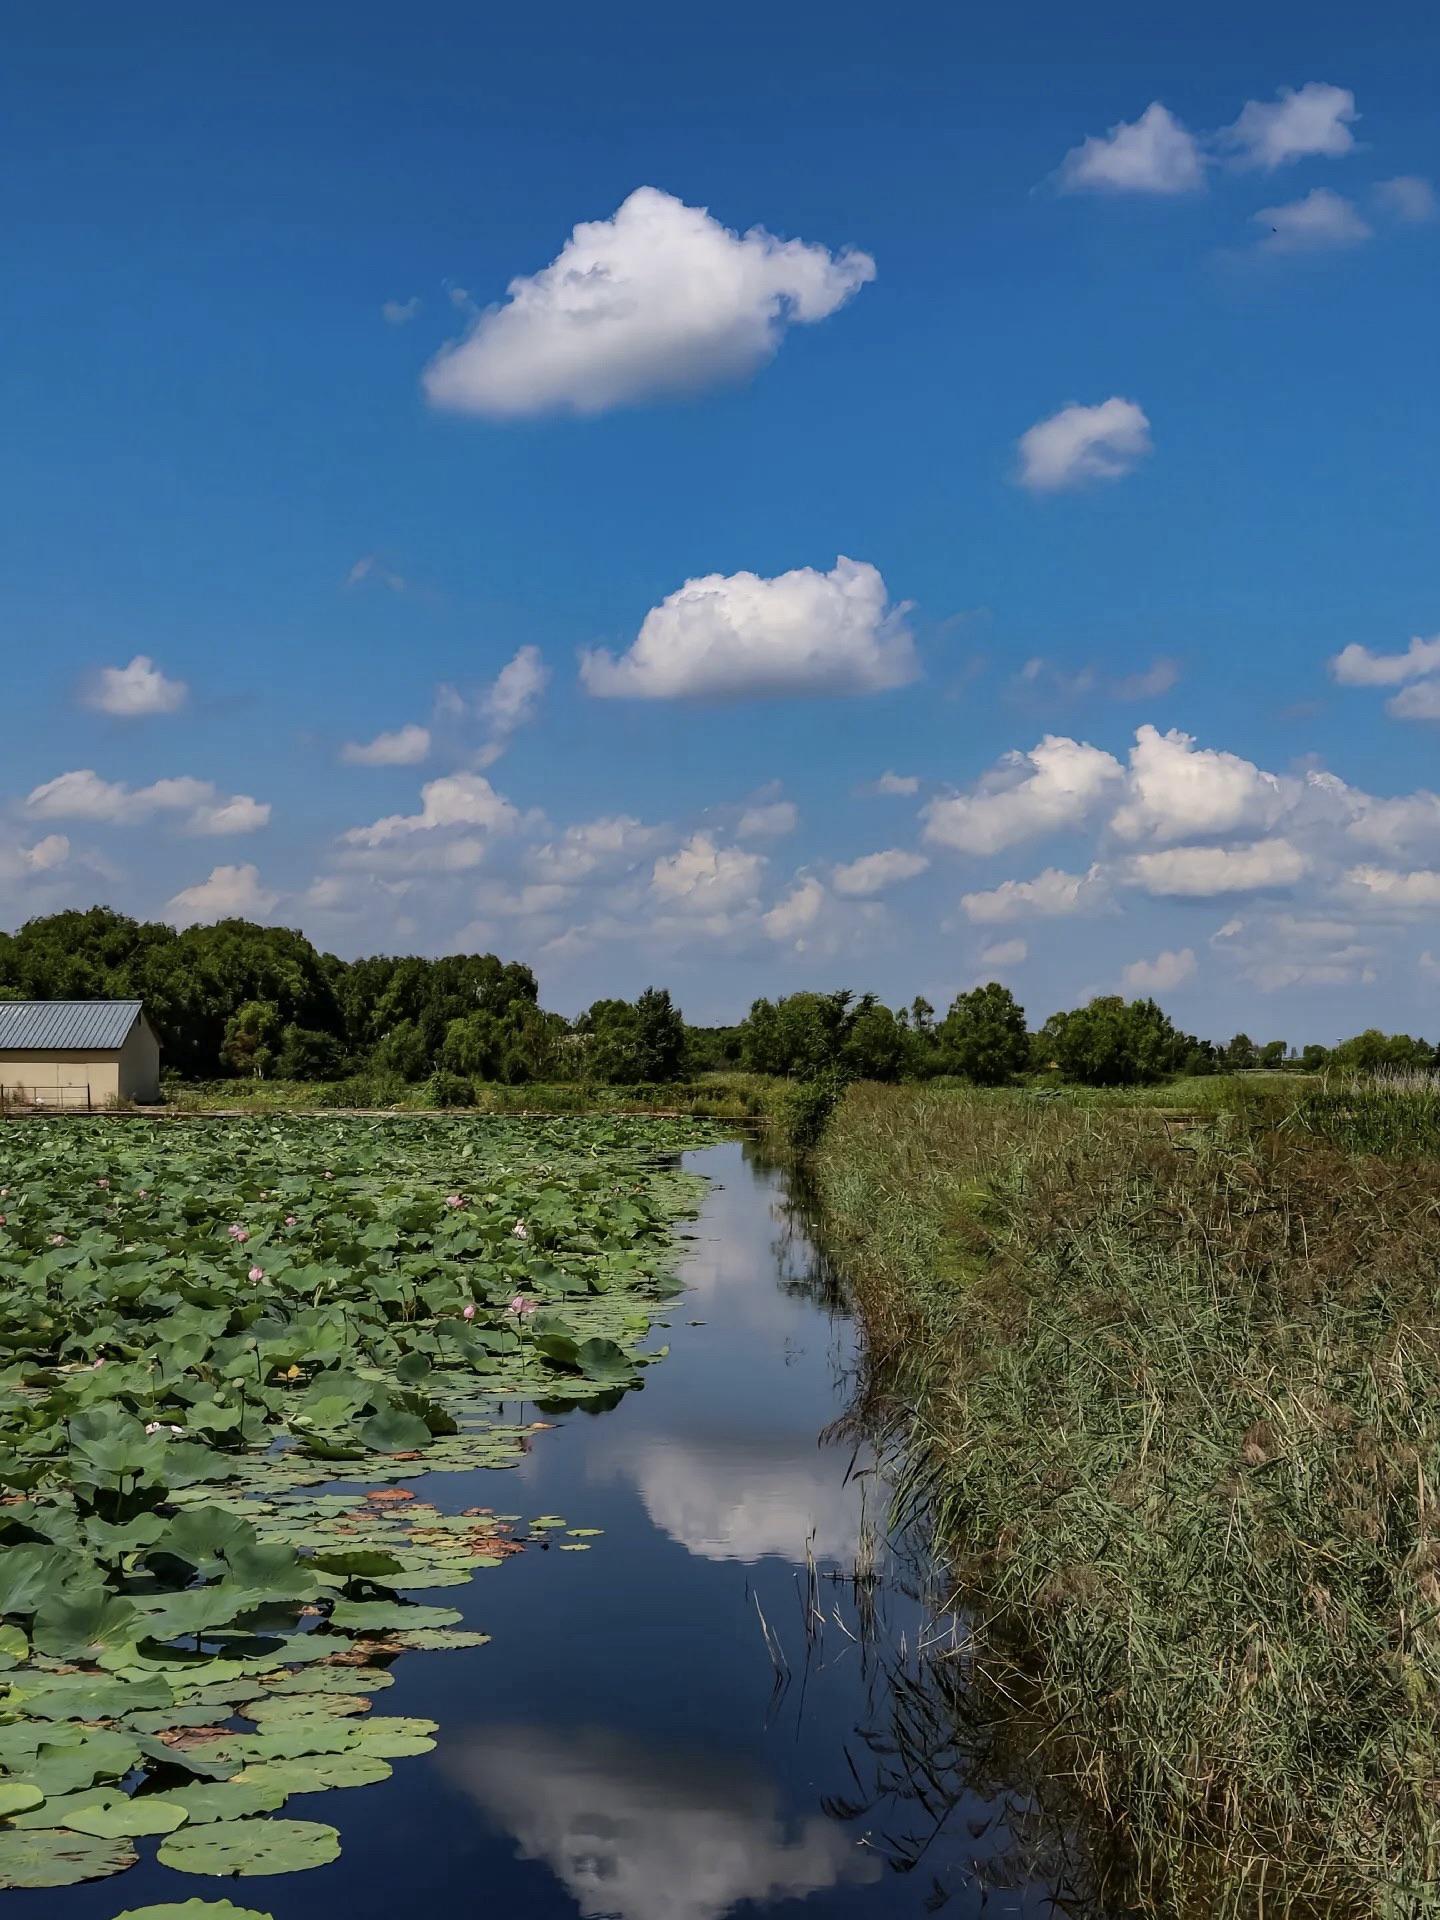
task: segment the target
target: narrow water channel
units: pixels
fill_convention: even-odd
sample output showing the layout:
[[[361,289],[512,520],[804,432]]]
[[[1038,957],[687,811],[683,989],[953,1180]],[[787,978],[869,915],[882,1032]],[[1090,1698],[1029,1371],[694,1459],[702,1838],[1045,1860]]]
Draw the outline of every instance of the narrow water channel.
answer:
[[[478,1650],[405,1655],[382,1710],[440,1721],[436,1751],[400,1762],[384,1784],[292,1800],[286,1812],[340,1826],[340,1861],[317,1872],[223,1884],[157,1869],[151,1842],[129,1875],[60,1895],[6,1895],[16,1919],[99,1920],[151,1902],[224,1897],[288,1920],[484,1914],[502,1920],[721,1920],[721,1916],[1029,1915],[1071,1904],[1057,1872],[1017,1864],[1019,1797],[969,1779],[942,1721],[929,1720],[922,1645],[947,1633],[884,1546],[885,1495],[849,1441],[823,1441],[854,1390],[855,1331],[825,1296],[819,1260],[789,1210],[781,1177],[735,1142],[688,1156],[711,1186],[684,1245],[681,1274],[688,1287],[669,1311],[669,1357],[611,1411],[555,1413],[518,1470],[428,1476],[416,1491],[450,1511],[476,1505],[603,1530],[578,1554],[535,1545],[469,1584],[434,1595],[493,1640]]]

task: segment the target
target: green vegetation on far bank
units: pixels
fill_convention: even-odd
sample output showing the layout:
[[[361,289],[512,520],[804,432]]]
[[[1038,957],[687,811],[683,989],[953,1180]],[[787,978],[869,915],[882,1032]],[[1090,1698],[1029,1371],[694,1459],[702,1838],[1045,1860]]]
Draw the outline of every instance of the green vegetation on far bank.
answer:
[[[809,1162],[825,1229],[853,1281],[867,1326],[871,1406],[908,1462],[900,1498],[926,1515],[975,1625],[975,1685],[991,1682],[1033,1720],[1036,1773],[1070,1780],[1115,1837],[1115,1899],[1156,1912],[1409,1914],[1429,1910],[1440,1859],[1440,1343],[1435,1313],[1440,1254],[1440,1163],[1434,1156],[1434,1083],[1299,1087],[1259,1102],[1243,1079],[1204,1116],[1173,1121],[1142,1096],[1041,1098],[940,1087],[850,1087]],[[1386,1157],[1356,1152],[1384,1138]]]

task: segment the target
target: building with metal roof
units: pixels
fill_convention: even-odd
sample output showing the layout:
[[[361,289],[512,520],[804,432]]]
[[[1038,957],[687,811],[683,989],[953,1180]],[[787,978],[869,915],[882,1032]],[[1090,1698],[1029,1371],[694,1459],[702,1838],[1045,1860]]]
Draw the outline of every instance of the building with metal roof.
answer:
[[[141,1000],[114,1001],[0,1000],[0,1094],[7,1103],[84,1110],[109,1107],[122,1102],[151,1103],[159,1098],[160,1049]]]

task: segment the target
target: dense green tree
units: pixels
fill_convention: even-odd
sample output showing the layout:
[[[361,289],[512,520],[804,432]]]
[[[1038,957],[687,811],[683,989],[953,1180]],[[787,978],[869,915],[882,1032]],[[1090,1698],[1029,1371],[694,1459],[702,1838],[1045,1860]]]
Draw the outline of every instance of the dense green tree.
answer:
[[[995,981],[956,996],[936,1031],[937,1064],[941,1072],[957,1074],[981,1086],[1003,1085],[1013,1080],[1027,1065],[1031,1049],[1023,1012],[1010,990]]]
[[[243,1003],[227,1020],[221,1050],[221,1058],[230,1071],[240,1077],[261,1078],[270,1077],[281,1042],[283,1028],[279,1009],[272,1001],[252,1000]]]
[[[1251,1070],[1259,1064],[1259,1055],[1254,1043],[1247,1034],[1242,1032],[1235,1035],[1223,1049],[1224,1066],[1231,1071]]]
[[[682,1077],[686,1069],[687,1040],[683,1019],[666,990],[647,988],[633,1004],[614,998],[595,1002],[581,1018],[576,1027],[584,1042],[584,1069],[591,1078],[610,1084],[664,1083]]]
[[[1344,1071],[1357,1072],[1372,1072],[1384,1070],[1431,1069],[1436,1066],[1436,1049],[1427,1041],[1404,1034],[1387,1034],[1373,1027],[1336,1045],[1329,1057],[1329,1064]]]
[[[340,1040],[333,1034],[300,1027],[292,1023],[284,1028],[279,1052],[275,1064],[275,1077],[288,1080],[313,1081],[336,1078],[343,1069],[343,1052]]]
[[[841,1053],[841,1065],[847,1076],[858,1079],[892,1081],[901,1078],[908,1056],[906,1031],[889,1008],[876,1001],[859,1010],[844,1041]]]
[[[1259,1051],[1259,1066],[1273,1070],[1284,1066],[1287,1056],[1287,1046],[1284,1040],[1273,1040],[1264,1044]]]
[[[1119,996],[1102,996],[1085,1007],[1052,1015],[1037,1038],[1037,1056],[1044,1065],[1054,1064],[1066,1079],[1094,1086],[1146,1084],[1181,1070],[1195,1051],[1195,1043],[1176,1028],[1153,1000],[1142,999],[1127,1003]]]
[[[1308,1072],[1319,1072],[1324,1070],[1330,1060],[1330,1050],[1324,1046],[1316,1043],[1311,1043],[1304,1046],[1300,1056],[1302,1068]]]

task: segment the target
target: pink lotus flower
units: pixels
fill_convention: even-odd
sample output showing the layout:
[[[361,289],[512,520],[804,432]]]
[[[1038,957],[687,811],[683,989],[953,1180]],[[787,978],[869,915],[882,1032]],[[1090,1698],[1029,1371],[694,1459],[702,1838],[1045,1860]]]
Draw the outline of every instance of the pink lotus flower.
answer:
[[[467,1198],[457,1192],[447,1195],[444,1203],[446,1207],[452,1210],[464,1209],[468,1204]]]
[[[322,1173],[322,1178],[327,1181],[333,1180],[334,1176],[333,1171],[327,1170]]]
[[[528,1230],[526,1224],[523,1220],[517,1220],[512,1229],[512,1236],[521,1240],[528,1240]]]
[[[136,1197],[144,1199],[149,1197],[149,1190],[142,1187],[136,1190]]]
[[[538,1304],[536,1300],[518,1293],[509,1301],[508,1312],[521,1317],[529,1316],[535,1312]]]
[[[100,1370],[106,1363],[105,1358],[102,1356],[96,1358],[92,1364],[92,1370]]]
[[[250,1237],[249,1230],[239,1223],[234,1223],[227,1228],[227,1236],[237,1244],[244,1244]]]
[[[66,1243],[64,1234],[53,1234],[48,1237],[49,1244],[56,1247],[64,1245]]]
[[[297,1216],[290,1214],[285,1217],[284,1223],[286,1227],[294,1227],[297,1223]]]
[[[105,1177],[97,1178],[96,1184],[99,1189],[106,1190],[110,1187],[110,1180]]]
[[[475,1318],[476,1312],[475,1304],[471,1303],[466,1305],[462,1312],[462,1318],[467,1321],[471,1321]]]
[[[248,1278],[253,1285],[264,1281],[265,1277],[265,1270],[257,1265],[252,1267],[249,1271]]]
[[[176,1425],[156,1421],[145,1424],[144,1432],[148,1436],[163,1432],[178,1436],[183,1434],[183,1427]]]

